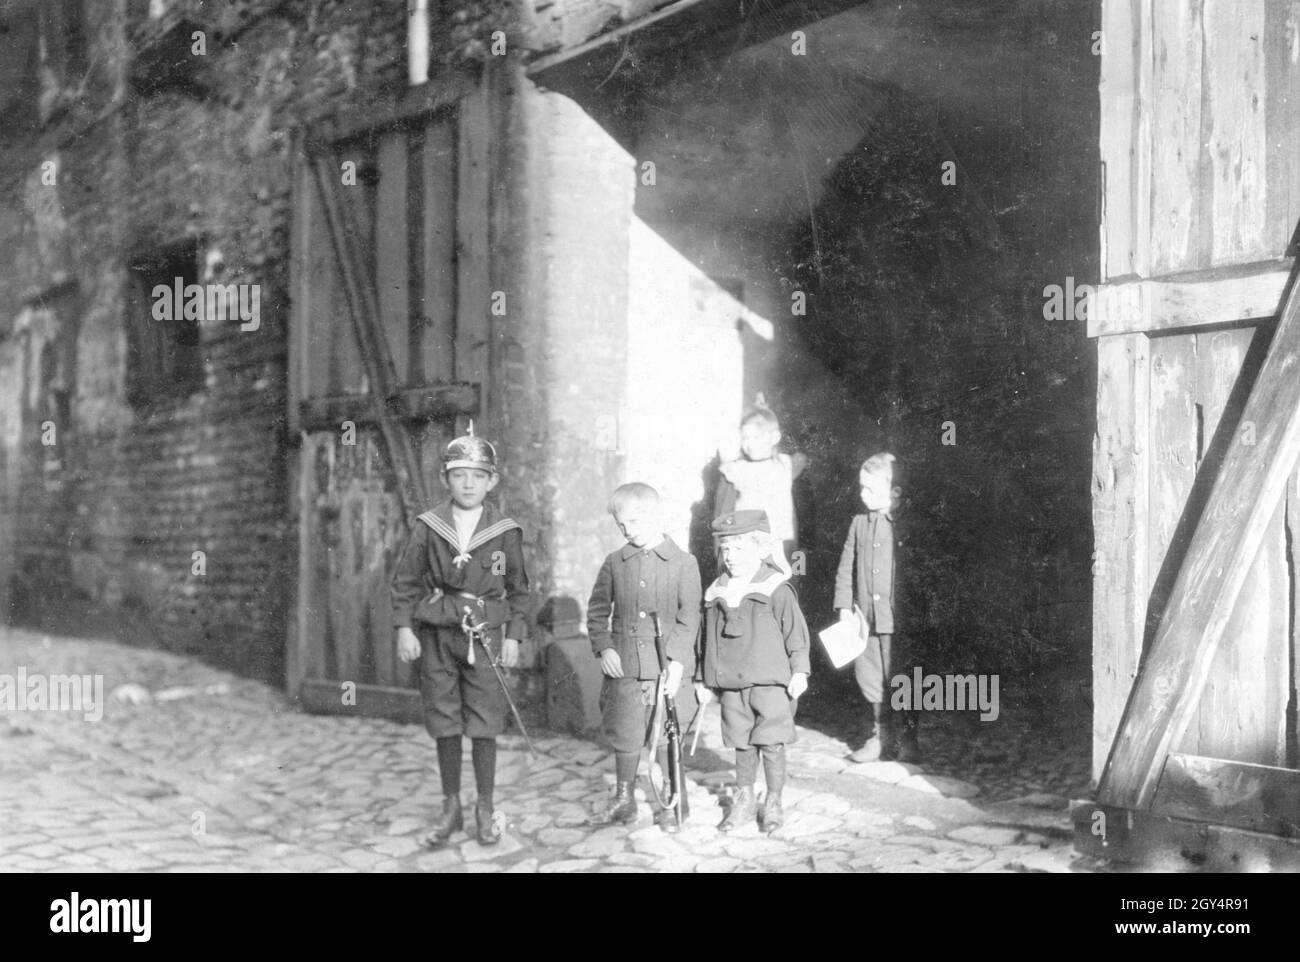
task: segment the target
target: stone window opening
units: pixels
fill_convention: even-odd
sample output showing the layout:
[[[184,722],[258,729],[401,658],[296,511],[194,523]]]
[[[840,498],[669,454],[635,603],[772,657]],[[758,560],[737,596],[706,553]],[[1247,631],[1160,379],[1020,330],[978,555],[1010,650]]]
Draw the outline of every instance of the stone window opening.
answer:
[[[145,249],[130,259],[128,266],[129,283],[127,337],[127,400],[138,409],[169,398],[186,398],[204,385],[199,319],[186,319],[182,310],[171,311],[172,320],[155,319],[153,291],[160,285],[174,291],[178,283],[181,289],[201,283],[200,246],[197,239],[190,239]]]

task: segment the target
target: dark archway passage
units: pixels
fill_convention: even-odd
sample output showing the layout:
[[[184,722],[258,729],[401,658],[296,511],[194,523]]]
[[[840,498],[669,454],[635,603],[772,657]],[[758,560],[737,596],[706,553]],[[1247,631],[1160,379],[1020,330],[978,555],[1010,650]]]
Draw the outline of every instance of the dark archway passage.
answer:
[[[906,582],[914,615],[910,627],[927,672],[974,672],[1002,677],[1002,724],[982,727],[966,714],[936,720],[994,741],[1005,736],[1044,748],[1057,730],[1080,757],[1071,770],[1086,783],[1086,739],[1068,733],[1087,730],[1091,527],[1089,489],[1095,379],[1082,318],[1046,320],[1044,288],[1097,282],[1097,60],[1092,46],[1099,11],[1093,3],[913,3],[859,6],[802,28],[803,39],[785,34],[744,49],[683,56],[673,72],[633,56],[598,89],[567,90],[655,175],[637,183],[636,215],[676,250],[774,326],[774,339],[746,341],[744,392],[764,391],[783,419],[787,440],[811,457],[800,507],[807,572],[800,591],[812,627],[829,624],[834,572],[850,517],[857,511],[856,471],[864,456],[886,445],[901,458],[910,550]],[[850,677],[819,663],[806,717],[849,736],[863,706]],[[806,312],[791,309],[798,293],[806,297]]]

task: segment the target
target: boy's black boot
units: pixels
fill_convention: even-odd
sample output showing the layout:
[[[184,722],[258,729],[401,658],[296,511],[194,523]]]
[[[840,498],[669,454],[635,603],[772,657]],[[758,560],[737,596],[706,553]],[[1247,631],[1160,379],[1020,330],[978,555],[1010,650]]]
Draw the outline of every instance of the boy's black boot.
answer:
[[[433,830],[426,835],[424,840],[427,845],[435,848],[444,846],[453,833],[463,828],[463,813],[459,796],[463,745],[459,735],[437,738],[436,745],[444,800],[442,814],[435,822]]]
[[[877,732],[881,747],[880,760],[885,761],[898,760],[898,743],[900,724],[900,719],[897,714],[888,712],[882,714],[877,723]]]
[[[435,823],[434,828],[425,837],[424,841],[429,847],[439,848],[445,845],[453,834],[463,828],[463,812],[459,796],[447,796],[444,800],[443,810],[441,815]]]
[[[739,785],[730,811],[719,827],[719,832],[728,832],[739,829],[754,823],[757,809],[754,785]]]
[[[730,811],[724,820],[718,827],[720,832],[729,832],[754,823],[757,810],[754,788],[754,783],[757,773],[758,751],[754,749],[736,749],[736,763],[738,788]]]
[[[781,797],[786,777],[786,757],[784,745],[765,746],[762,750],[762,757],[767,789],[762,810],[761,819],[762,830],[769,835],[781,828],[784,823],[784,816]]]
[[[594,826],[633,824],[638,818],[634,781],[619,781],[616,785],[614,794],[606,804],[589,818],[588,824]]]
[[[868,725],[868,736],[863,746],[849,755],[851,761],[855,763],[868,763],[877,761],[881,759],[884,748],[882,713],[882,703],[870,703],[871,715]]]
[[[923,757],[918,742],[918,723],[919,719],[916,712],[909,712],[904,718],[899,735],[897,757],[898,761],[913,764],[921,763]]]
[[[494,811],[492,805],[480,799],[475,805],[476,835],[479,844],[485,846],[495,845],[499,842],[500,837],[493,822]]]

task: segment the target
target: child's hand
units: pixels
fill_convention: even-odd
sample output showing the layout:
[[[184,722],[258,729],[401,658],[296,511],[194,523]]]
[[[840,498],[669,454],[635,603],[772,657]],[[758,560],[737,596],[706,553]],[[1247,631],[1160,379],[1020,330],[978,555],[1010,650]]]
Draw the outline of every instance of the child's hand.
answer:
[[[806,673],[794,673],[787,687],[787,691],[791,699],[796,699],[806,692],[808,685]]]
[[[617,651],[613,648],[607,648],[602,651],[601,656],[601,667],[603,672],[607,677],[614,678],[623,678],[624,674],[620,658]]]
[[[502,646],[500,660],[501,666],[507,668],[513,668],[517,666],[519,659],[520,642],[516,639],[510,638],[504,638]]]
[[[667,669],[667,675],[665,687],[669,697],[675,697],[678,691],[682,677],[683,671],[682,663],[675,661],[669,661]]]
[[[694,687],[696,696],[699,703],[702,707],[708,704],[713,698],[713,691],[702,683],[697,682]]]
[[[839,609],[839,620],[842,622],[850,621],[854,620],[854,614],[852,610],[848,609]]]
[[[397,632],[397,647],[399,660],[404,663],[409,663],[419,658],[421,654],[421,646],[417,636],[410,627],[400,627]]]

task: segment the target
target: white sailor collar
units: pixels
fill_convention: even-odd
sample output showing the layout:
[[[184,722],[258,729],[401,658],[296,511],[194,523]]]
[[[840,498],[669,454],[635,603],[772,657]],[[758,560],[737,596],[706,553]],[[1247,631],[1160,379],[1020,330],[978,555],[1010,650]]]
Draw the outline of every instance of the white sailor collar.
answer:
[[[523,528],[518,522],[511,518],[498,515],[496,509],[491,504],[484,504],[475,528],[466,542],[462,542],[451,514],[451,501],[447,500],[436,507],[419,515],[417,520],[423,523],[446,542],[456,553],[455,562],[458,567],[468,561],[470,552],[509,530]]]
[[[778,569],[765,562],[760,568],[758,573],[770,572],[767,577],[747,582],[739,582],[724,572],[707,590],[704,597],[704,603],[710,604],[721,599],[728,608],[738,608],[746,597],[754,596],[758,600],[768,602],[777,588],[788,581],[787,576]]]

